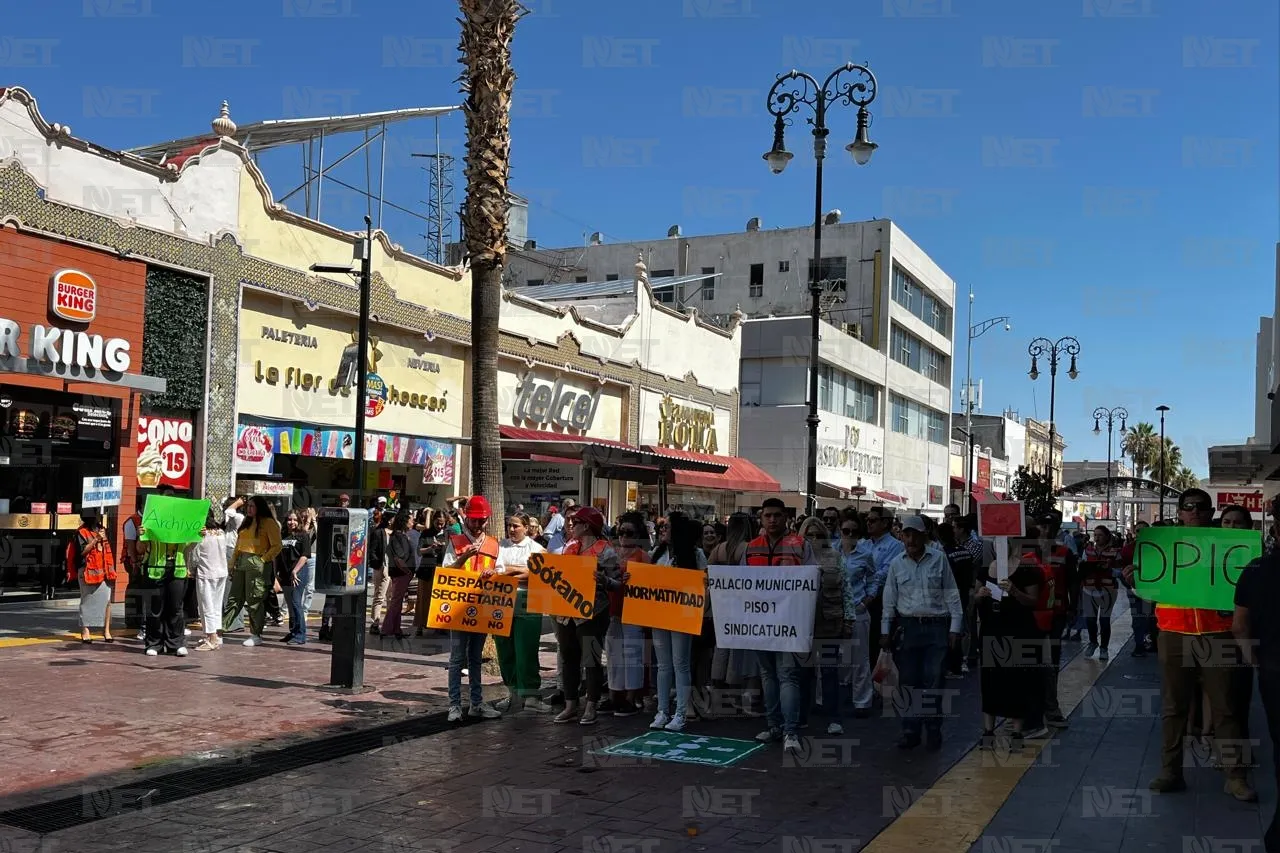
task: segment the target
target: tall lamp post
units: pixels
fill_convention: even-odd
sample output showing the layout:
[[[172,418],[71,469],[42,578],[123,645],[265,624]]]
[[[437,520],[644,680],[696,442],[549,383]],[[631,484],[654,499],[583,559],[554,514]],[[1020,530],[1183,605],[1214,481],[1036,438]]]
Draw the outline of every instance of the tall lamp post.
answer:
[[[353,255],[359,266],[347,265],[313,264],[309,269],[318,273],[344,273],[356,277],[360,293],[359,301],[355,428],[353,462],[354,478],[354,502],[356,507],[364,507],[365,465],[365,447],[369,333],[372,226],[371,217],[365,215],[366,234],[355,244]],[[330,685],[359,691],[363,689],[364,639],[364,625],[367,607],[367,595],[363,593],[340,596],[338,612],[334,616]]]
[[[966,427],[965,431],[967,442],[965,496],[966,513],[974,513],[972,489],[973,479],[973,466],[974,440],[972,420],[973,408],[973,398],[971,377],[973,341],[992,328],[1003,322],[1005,331],[1011,331],[1010,317],[1004,316],[987,319],[977,324],[973,324],[973,315],[974,295],[972,290],[969,295],[967,352],[966,357],[966,376],[965,399]]]
[[[866,165],[877,147],[869,138],[868,131],[871,116],[866,107],[876,98],[877,80],[867,67],[849,62],[835,70],[820,84],[809,74],[794,70],[779,76],[767,95],[767,110],[775,117],[773,146],[763,157],[774,174],[781,174],[794,155],[785,149],[784,132],[788,115],[807,106],[814,115],[805,119],[812,127],[815,160],[814,245],[810,288],[811,302],[811,349],[810,353],[807,467],[807,513],[812,516],[817,510],[818,406],[818,381],[820,325],[820,297],[822,290],[822,257],[821,253],[823,169],[828,131],[825,117],[829,107],[841,103],[858,107],[856,137],[846,148],[857,165]]]
[[[1070,357],[1068,376],[1072,381],[1078,377],[1077,363],[1076,359],[1080,352],[1080,343],[1075,337],[1065,336],[1053,342],[1044,337],[1033,339],[1028,348],[1028,352],[1031,357],[1031,367],[1028,375],[1033,382],[1039,377],[1038,358],[1048,357],[1050,370],[1049,448],[1046,470],[1051,488],[1054,484],[1053,473],[1054,440],[1056,435],[1055,416],[1056,392],[1056,378],[1061,355]]]
[[[1120,419],[1120,430],[1122,434],[1128,429],[1126,424],[1128,413],[1123,407],[1117,407],[1110,409],[1099,407],[1094,412],[1095,423],[1093,431],[1096,436],[1101,433],[1100,420],[1105,419],[1108,438],[1107,469],[1107,516],[1109,521],[1112,517],[1112,449],[1114,424],[1116,419]]]
[[[1159,481],[1159,520],[1164,520],[1164,486],[1167,475],[1166,468],[1165,423],[1166,414],[1171,408],[1162,404],[1156,408],[1160,415],[1160,430]]]

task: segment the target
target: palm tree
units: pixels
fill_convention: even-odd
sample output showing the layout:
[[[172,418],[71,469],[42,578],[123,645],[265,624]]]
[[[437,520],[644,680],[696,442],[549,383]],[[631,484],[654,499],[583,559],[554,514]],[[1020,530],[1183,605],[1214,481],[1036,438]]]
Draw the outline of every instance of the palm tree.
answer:
[[[499,322],[503,275],[507,245],[508,185],[510,166],[510,115],[515,77],[510,47],[515,27],[524,10],[516,0],[459,0],[461,33],[460,50],[464,70],[459,80],[466,99],[463,105],[467,134],[465,169],[467,184],[466,199],[462,214],[465,246],[471,269],[472,375],[471,379],[472,441],[471,453],[473,490],[487,497],[500,514],[504,509],[497,389]]]
[[[1180,449],[1169,437],[1164,438],[1163,469],[1161,467],[1161,454],[1159,448],[1159,438],[1156,442],[1156,452],[1151,461],[1152,480],[1168,485],[1172,485],[1174,475],[1182,466],[1182,454]]]
[[[1122,452],[1133,460],[1135,469],[1135,477],[1141,478],[1152,468],[1152,464],[1158,456],[1159,438],[1154,426],[1149,423],[1144,422],[1133,425],[1122,438]]]
[[[1186,491],[1187,489],[1200,487],[1200,478],[1188,467],[1184,465],[1180,465],[1178,469],[1174,472],[1169,484],[1172,487],[1180,491]]]

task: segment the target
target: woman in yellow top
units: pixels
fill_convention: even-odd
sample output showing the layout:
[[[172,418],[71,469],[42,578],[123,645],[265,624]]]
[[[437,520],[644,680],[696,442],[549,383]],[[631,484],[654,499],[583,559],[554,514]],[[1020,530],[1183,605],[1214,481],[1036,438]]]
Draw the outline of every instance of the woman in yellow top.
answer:
[[[228,601],[223,618],[223,632],[240,616],[242,608],[247,609],[251,635],[243,644],[248,647],[261,645],[265,616],[264,600],[266,591],[264,565],[270,565],[282,548],[280,527],[268,502],[262,496],[253,496],[246,506],[246,514],[240,526],[231,560],[230,588]]]

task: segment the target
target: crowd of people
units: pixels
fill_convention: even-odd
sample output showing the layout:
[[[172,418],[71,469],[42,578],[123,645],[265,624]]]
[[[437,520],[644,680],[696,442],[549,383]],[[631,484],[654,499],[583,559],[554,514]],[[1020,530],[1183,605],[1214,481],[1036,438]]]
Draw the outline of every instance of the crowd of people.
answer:
[[[449,631],[449,720],[463,720],[462,681],[468,679],[467,717],[493,720],[505,713],[546,714],[555,724],[593,725],[602,715],[650,717],[649,728],[680,732],[696,722],[725,717],[764,717],[758,740],[795,750],[812,716],[833,736],[886,701],[901,718],[900,749],[938,749],[942,740],[945,681],[979,672],[983,747],[1013,749],[1068,725],[1056,693],[1063,644],[1081,642],[1084,657],[1109,658],[1112,613],[1123,590],[1133,613],[1133,656],[1158,653],[1162,680],[1163,770],[1149,785],[1157,793],[1185,790],[1182,750],[1186,736],[1212,739],[1228,793],[1240,800],[1257,799],[1248,779],[1247,718],[1254,685],[1251,664],[1276,663],[1273,580],[1254,565],[1239,580],[1235,613],[1155,606],[1134,595],[1135,530],[1064,531],[1059,511],[1026,518],[1026,537],[1008,540],[1009,552],[998,559],[996,541],[979,538],[975,518],[949,505],[941,521],[873,506],[865,512],[829,507],[812,517],[793,517],[780,499],[765,500],[759,511],[700,521],[678,511],[657,519],[630,511],[609,524],[597,508],[567,503],[540,520],[518,510],[496,524],[488,500],[477,495],[440,512],[398,510],[381,499],[374,509],[368,553],[373,601],[371,632],[404,640],[408,635],[401,618],[409,613],[417,636],[427,632],[427,604],[433,576],[439,566],[510,576],[519,585],[511,635],[494,639],[506,697],[491,705],[482,698],[483,633]],[[200,613],[200,651],[216,651],[243,613],[250,647],[260,644],[267,619],[282,625],[277,596],[287,597],[288,644],[307,643],[306,617],[314,589],[316,511],[291,510],[282,529],[264,498],[229,500],[209,514],[201,541],[185,547],[149,543],[138,515],[126,524],[124,565],[143,603],[145,653],[187,655],[185,613]],[[810,651],[803,654],[718,648],[709,599],[700,634],[641,628],[622,621],[630,563],[651,563],[705,572],[709,566],[818,566],[819,580]],[[555,692],[543,695],[539,656],[544,616],[527,607],[529,558],[544,551],[595,558],[596,597],[590,618],[553,617],[558,674]],[[69,568],[80,584],[84,643],[93,617],[107,611],[104,638],[110,643],[109,600],[100,591],[115,579],[115,561],[97,515],[88,511],[68,553]],[[1190,488],[1178,500],[1176,525],[1254,529],[1253,515],[1241,506],[1226,507],[1217,520],[1208,494]],[[1270,715],[1280,718],[1280,676],[1266,675],[1260,688]],[[899,681],[892,697],[874,687],[888,659]],[[326,605],[319,638],[328,639],[332,598]],[[1271,530],[1264,562],[1279,560]]]

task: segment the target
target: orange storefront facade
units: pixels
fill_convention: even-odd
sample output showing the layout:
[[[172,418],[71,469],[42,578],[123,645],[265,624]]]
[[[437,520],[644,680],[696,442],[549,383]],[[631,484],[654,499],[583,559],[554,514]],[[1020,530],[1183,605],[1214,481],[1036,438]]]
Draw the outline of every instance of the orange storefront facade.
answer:
[[[77,528],[85,496],[97,495],[118,557],[123,551],[122,524],[135,506],[138,419],[141,393],[164,390],[164,381],[141,375],[147,271],[146,264],[60,241],[0,228],[0,267],[3,278],[0,303],[0,535],[7,544],[7,558],[0,567],[0,585],[7,589],[39,587],[51,597],[61,569],[61,548]],[[123,577],[117,588],[117,601],[125,586]]]

